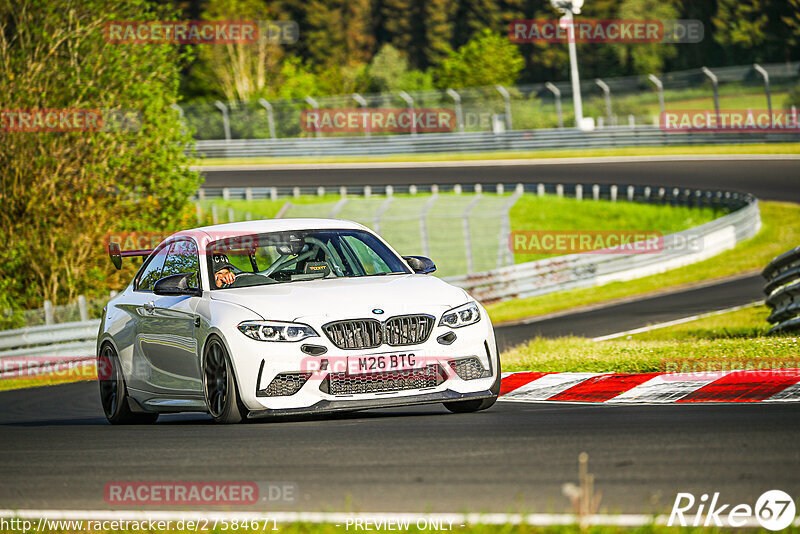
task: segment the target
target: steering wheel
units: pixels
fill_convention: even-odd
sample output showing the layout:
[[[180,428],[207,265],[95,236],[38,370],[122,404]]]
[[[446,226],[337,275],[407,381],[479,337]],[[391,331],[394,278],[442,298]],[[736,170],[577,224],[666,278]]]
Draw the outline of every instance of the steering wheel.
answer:
[[[237,274],[234,282],[230,284],[223,284],[222,288],[237,287],[245,287],[255,285],[262,285],[264,279],[268,279],[269,278],[257,273],[251,273],[245,271]]]

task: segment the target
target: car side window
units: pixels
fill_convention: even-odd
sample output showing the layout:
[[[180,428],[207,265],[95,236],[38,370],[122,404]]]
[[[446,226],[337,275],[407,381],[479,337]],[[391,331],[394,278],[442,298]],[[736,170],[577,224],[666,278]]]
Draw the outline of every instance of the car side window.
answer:
[[[149,258],[148,262],[140,274],[136,286],[136,291],[153,291],[154,284],[162,277],[161,272],[165,262],[170,246],[166,245],[160,248]]]
[[[161,272],[160,278],[177,274],[190,273],[193,275],[189,280],[190,287],[198,287],[199,273],[199,261],[197,248],[194,242],[190,240],[185,239],[174,242],[164,263]]]

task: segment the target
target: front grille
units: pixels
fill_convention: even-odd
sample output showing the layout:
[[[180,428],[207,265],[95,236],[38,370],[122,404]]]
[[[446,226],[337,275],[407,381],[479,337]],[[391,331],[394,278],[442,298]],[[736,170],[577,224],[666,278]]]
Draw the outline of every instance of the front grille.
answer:
[[[435,387],[441,384],[444,380],[438,364],[431,364],[424,368],[377,373],[372,373],[356,375],[351,375],[343,372],[337,373],[331,373],[321,387],[322,390],[333,395],[345,395],[369,393],[397,391]]]
[[[393,346],[397,346],[410,345],[422,343],[427,340],[431,333],[435,321],[434,317],[427,315],[407,315],[390,318],[386,322],[384,328],[386,343]]]
[[[490,371],[486,370],[478,358],[474,357],[470,357],[449,361],[451,367],[462,380],[472,380],[491,376]]]
[[[418,344],[426,341],[432,332],[435,321],[434,316],[421,315],[408,315],[393,317],[382,323],[374,319],[358,319],[332,322],[323,326],[323,330],[330,340],[340,349],[360,349],[375,348],[385,343],[392,346],[401,346]]]
[[[257,397],[288,396],[293,395],[299,391],[311,376],[311,373],[283,373],[276,375],[267,387],[262,390],[257,391]]]
[[[330,340],[340,349],[353,349],[374,348],[382,345],[382,326],[380,322],[374,319],[361,319],[357,320],[339,321],[326,324],[323,329]]]

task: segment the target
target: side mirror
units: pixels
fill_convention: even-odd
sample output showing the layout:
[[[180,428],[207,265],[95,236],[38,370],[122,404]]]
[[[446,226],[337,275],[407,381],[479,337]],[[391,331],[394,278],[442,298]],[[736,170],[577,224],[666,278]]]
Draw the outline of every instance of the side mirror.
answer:
[[[153,290],[156,295],[167,296],[200,296],[201,292],[199,288],[191,287],[188,280],[196,274],[194,273],[182,273],[180,274],[172,275],[162,278],[156,282]]]
[[[121,269],[122,261],[121,251],[118,243],[110,242],[108,246],[108,250],[109,256],[113,264],[117,270]]]
[[[417,256],[403,256],[403,258],[416,274],[428,274],[436,271],[436,267],[433,261],[427,257]]]

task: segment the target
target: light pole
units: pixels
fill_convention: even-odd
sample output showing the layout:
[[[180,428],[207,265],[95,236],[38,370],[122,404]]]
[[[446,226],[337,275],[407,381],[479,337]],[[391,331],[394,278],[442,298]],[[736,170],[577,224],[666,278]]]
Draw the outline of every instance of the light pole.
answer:
[[[583,128],[583,116],[582,105],[575,38],[575,33],[573,23],[574,14],[579,14],[585,0],[550,0],[553,7],[564,14],[560,21],[562,27],[568,28],[568,46],[570,61],[574,108],[576,124],[577,128]]]

